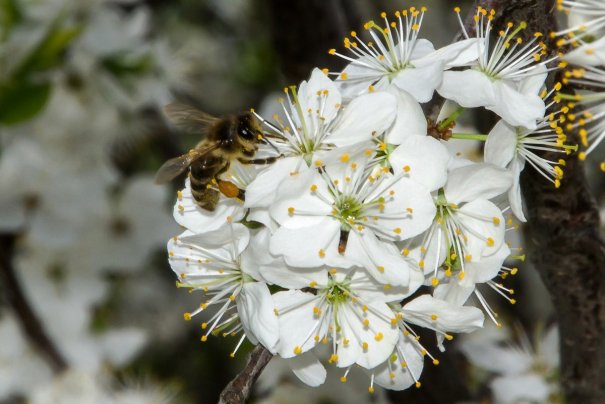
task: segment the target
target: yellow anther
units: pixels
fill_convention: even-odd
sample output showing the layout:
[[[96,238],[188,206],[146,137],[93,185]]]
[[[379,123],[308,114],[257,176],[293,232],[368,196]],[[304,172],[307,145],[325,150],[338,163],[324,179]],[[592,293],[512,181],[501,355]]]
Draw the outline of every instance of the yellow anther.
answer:
[[[486,242],[487,246],[492,247],[495,245],[495,242],[493,238],[489,237],[490,238],[487,238]]]
[[[425,264],[424,260],[420,260],[418,263],[418,265],[420,269],[424,269],[425,265]]]
[[[435,366],[439,365],[440,361],[439,363],[439,360],[435,359],[434,358],[432,362]]]
[[[393,229],[393,232],[397,234],[401,234],[401,228],[397,228]]]
[[[383,333],[381,332],[380,332],[376,334],[374,338],[377,341],[381,341],[384,337]]]
[[[207,336],[205,335],[201,337],[201,340],[202,342],[206,342],[207,340]]]
[[[294,215],[295,212],[295,208],[293,207],[288,207],[288,213],[290,216]]]
[[[183,314],[183,317],[185,321],[190,321],[191,319],[191,313],[186,312],[186,313]]]
[[[364,341],[362,344],[362,349],[365,351],[367,351],[369,347],[368,343]]]
[[[300,346],[296,346],[293,350],[294,354],[296,355],[300,355],[302,352],[302,350]]]
[[[331,55],[335,55],[336,53],[336,49],[333,48],[331,49],[327,52]]]
[[[324,258],[325,256],[325,251],[322,249],[320,249],[318,253],[318,254],[320,258]]]
[[[384,273],[385,269],[384,266],[377,266],[377,270],[381,273]]]
[[[500,218],[496,217],[493,217],[492,220],[493,224],[497,226],[499,225],[501,221],[500,222]]]
[[[403,256],[407,257],[409,255],[410,251],[408,248],[403,248],[401,252]]]
[[[433,287],[436,287],[439,283],[439,282],[438,278],[434,277],[433,279],[432,277],[431,283]]]
[[[339,362],[338,361],[338,356],[336,354],[332,354],[329,359],[328,361],[330,364],[335,363]]]
[[[346,376],[341,376],[340,379],[341,382],[344,383],[348,380],[347,379]]]

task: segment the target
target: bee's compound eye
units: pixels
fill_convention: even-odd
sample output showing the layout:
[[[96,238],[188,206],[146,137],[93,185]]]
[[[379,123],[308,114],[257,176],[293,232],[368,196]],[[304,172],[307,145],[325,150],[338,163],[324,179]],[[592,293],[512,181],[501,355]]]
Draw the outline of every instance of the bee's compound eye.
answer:
[[[239,119],[238,126],[238,135],[247,140],[251,140],[254,139],[254,132],[250,127],[250,119],[248,116],[244,116]]]

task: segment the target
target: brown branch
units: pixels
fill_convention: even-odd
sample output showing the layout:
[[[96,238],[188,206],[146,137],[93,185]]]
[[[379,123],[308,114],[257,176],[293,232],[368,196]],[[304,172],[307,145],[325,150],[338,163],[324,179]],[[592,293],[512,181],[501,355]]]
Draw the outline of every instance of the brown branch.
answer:
[[[2,290],[4,298],[16,314],[16,318],[22,330],[30,342],[34,345],[47,361],[54,371],[59,372],[66,370],[68,366],[66,361],[46,333],[42,326],[40,321],[30,306],[20,285],[12,264],[12,260],[16,235],[12,234],[0,234],[0,287]]]
[[[220,396],[219,404],[235,404],[244,403],[250,396],[253,386],[265,367],[272,358],[272,354],[260,344],[250,352],[246,366],[225,388],[222,392]]]
[[[605,245],[599,234],[599,212],[593,197],[588,189],[582,165],[574,154],[566,157],[565,177],[560,188],[556,189],[533,170],[527,168],[523,173],[522,182],[529,215],[528,225],[526,229],[531,258],[539,272],[552,297],[558,320],[561,338],[561,383],[568,403],[601,403],[605,401],[605,340],[602,336],[605,331]],[[549,32],[557,30],[554,10],[555,0],[519,0],[510,2],[510,7],[504,11],[516,21],[527,20],[530,33],[534,31]],[[556,160],[561,156],[545,153],[543,157]]]

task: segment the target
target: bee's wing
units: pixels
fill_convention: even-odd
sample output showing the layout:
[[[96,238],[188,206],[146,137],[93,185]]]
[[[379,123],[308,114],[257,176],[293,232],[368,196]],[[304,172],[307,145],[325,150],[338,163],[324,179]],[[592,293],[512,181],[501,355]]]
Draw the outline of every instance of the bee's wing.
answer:
[[[164,106],[164,111],[169,120],[179,129],[185,132],[194,133],[205,133],[208,127],[214,124],[218,119],[218,118],[197,109],[188,105],[177,103],[172,103]]]
[[[216,143],[200,148],[191,150],[187,153],[177,157],[170,159],[163,164],[156,173],[155,180],[156,184],[163,184],[172,180],[188,168],[193,162],[214,150],[218,148],[220,144]]]

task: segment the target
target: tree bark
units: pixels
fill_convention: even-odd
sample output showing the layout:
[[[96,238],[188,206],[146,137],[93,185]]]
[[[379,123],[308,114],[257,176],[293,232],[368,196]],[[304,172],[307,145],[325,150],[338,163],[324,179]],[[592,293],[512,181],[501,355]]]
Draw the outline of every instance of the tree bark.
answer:
[[[237,404],[246,402],[252,391],[253,386],[265,367],[272,358],[272,354],[265,348],[259,344],[250,352],[246,366],[225,388],[222,392],[220,396],[219,404]]]
[[[566,157],[565,175],[559,190],[530,168],[523,171],[522,186],[528,210],[527,245],[530,257],[540,274],[552,297],[556,312],[561,336],[561,383],[566,400],[571,403],[605,403],[605,340],[602,336],[605,331],[605,244],[599,234],[599,213],[595,201],[588,188],[582,163],[573,154]],[[529,34],[539,30],[546,34],[556,30],[555,0],[513,0],[508,2],[503,11],[511,21],[527,21]],[[561,156],[544,154],[544,157],[557,160]],[[578,144],[578,138],[569,140]],[[554,50],[554,43],[549,47]]]

